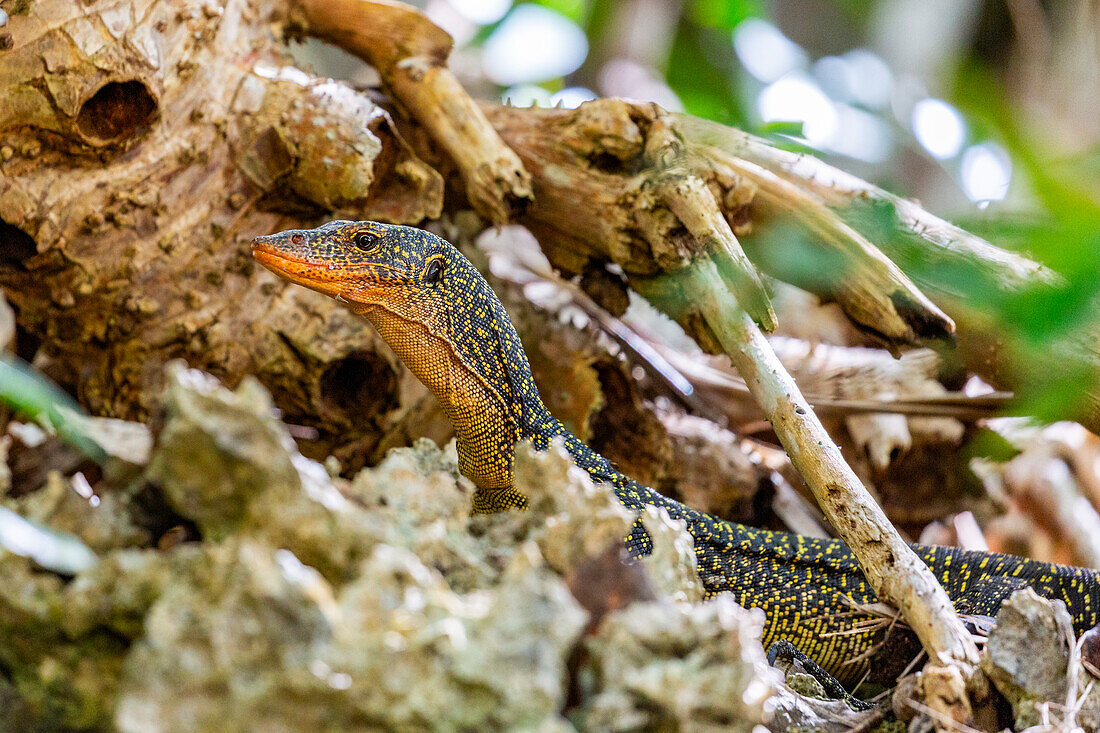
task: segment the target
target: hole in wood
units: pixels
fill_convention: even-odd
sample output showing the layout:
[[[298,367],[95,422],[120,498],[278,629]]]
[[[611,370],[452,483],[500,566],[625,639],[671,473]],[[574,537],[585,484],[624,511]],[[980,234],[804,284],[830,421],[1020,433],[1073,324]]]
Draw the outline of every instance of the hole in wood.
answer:
[[[36,243],[32,237],[20,229],[0,219],[0,266],[9,268],[14,267],[25,269],[24,262],[37,253]]]
[[[368,352],[359,352],[350,355],[328,367],[321,376],[320,383],[321,400],[329,407],[338,411],[358,423],[391,409],[395,401],[395,376],[391,368],[382,359]]]
[[[78,114],[77,123],[80,132],[87,138],[102,142],[117,142],[131,139],[144,130],[157,112],[157,104],[152,94],[142,82],[135,80],[107,83],[83,104]]]
[[[607,152],[600,152],[589,156],[589,161],[593,168],[602,172],[612,174],[620,174],[624,172],[624,162],[617,157]]]

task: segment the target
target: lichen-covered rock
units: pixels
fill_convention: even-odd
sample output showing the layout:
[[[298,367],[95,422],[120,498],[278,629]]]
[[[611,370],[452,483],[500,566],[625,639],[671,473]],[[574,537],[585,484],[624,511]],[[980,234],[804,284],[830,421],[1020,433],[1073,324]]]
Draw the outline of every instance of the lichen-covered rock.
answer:
[[[82,495],[74,487],[74,480],[52,470],[47,476],[46,483],[38,490],[17,498],[4,500],[3,504],[23,517],[77,537],[92,550],[96,552],[133,547],[147,546],[153,539],[148,532],[136,523],[133,508],[134,491],[128,488],[113,490],[100,496],[92,495],[86,481],[81,481],[86,495]]]
[[[515,488],[528,497],[529,511],[515,514],[496,528],[498,539],[509,529],[514,536],[528,536],[537,542],[542,553],[553,568],[566,575],[587,559],[598,556],[615,543],[622,543],[635,519],[635,515],[618,501],[609,487],[595,485],[587,474],[575,465],[559,442],[553,442],[547,451],[537,452],[528,444],[517,444],[515,463]],[[653,509],[643,513],[641,519],[653,541],[653,552],[641,561],[656,592],[669,598],[690,601],[702,600],[704,592],[696,571],[693,543],[684,523],[671,520],[666,513]]]
[[[457,453],[453,441],[443,450],[430,440],[420,439],[410,448],[393,449],[377,467],[361,471],[344,491],[354,502],[382,525],[385,541],[389,544],[409,549],[425,563],[439,571],[455,591],[465,592],[494,583],[516,544],[511,541],[494,546],[470,532],[472,484],[460,476],[457,466]]]
[[[563,699],[564,661],[585,619],[559,578],[536,566],[509,573],[493,589],[462,595],[450,591],[442,577],[406,550],[379,543],[363,565],[357,579],[339,591],[288,552],[250,543],[228,543],[210,555],[189,581],[165,593],[149,615],[146,634],[127,660],[115,723],[121,731],[160,731],[443,730],[540,728],[556,718]]]
[[[996,617],[996,625],[991,629],[982,659],[982,668],[1013,708],[1017,730],[1041,723],[1039,708],[1043,703],[1065,706],[1067,687],[1067,672],[1073,639],[1072,622],[1062,602],[1044,599],[1028,587],[1015,592],[1002,605]]]
[[[601,554],[607,546],[626,537],[634,520],[634,515],[616,499],[610,489],[595,485],[587,474],[574,464],[560,443],[555,441],[547,451],[537,452],[527,443],[518,445],[515,453],[514,487],[528,498],[529,512],[517,514],[519,523],[538,544],[542,553],[553,568],[564,575],[585,559]]]
[[[0,552],[0,661],[21,703],[20,720],[46,721],[53,726],[133,731],[510,730],[553,733],[669,724],[692,730],[727,724],[747,730],[760,721],[772,680],[759,645],[760,620],[725,598],[706,604],[687,603],[701,597],[690,536],[664,513],[646,512],[641,517],[655,544],[651,557],[623,566],[623,539],[636,517],[574,465],[559,445],[539,454],[522,445],[517,457],[516,488],[530,497],[531,510],[471,516],[472,485],[459,475],[453,443],[442,450],[429,440],[392,451],[382,463],[345,482],[300,455],[259,384],[246,380],[234,393],[203,374],[175,366],[170,370],[161,424],[142,482],[113,487],[108,476],[98,508],[71,492],[66,479],[52,478],[45,491],[18,500],[20,509],[73,530],[100,551],[95,563],[70,581],[36,570],[31,560]],[[138,530],[126,493],[136,485],[156,494],[200,531],[199,540],[151,548],[152,537]],[[623,594],[585,576],[584,568],[623,574],[642,591]],[[591,632],[588,662],[578,667],[577,648]],[[560,717],[568,701],[578,707],[572,723]],[[597,600],[580,607],[580,586]]]
[[[697,560],[694,550],[694,541],[686,528],[686,521],[672,519],[666,510],[648,506],[642,516],[643,523],[652,540],[653,548],[650,555],[643,563],[656,590],[663,595],[673,600],[692,602],[701,601],[706,595],[697,571]]]
[[[246,535],[289,550],[331,579],[346,579],[373,546],[385,536],[385,524],[371,514],[357,509],[336,487],[323,466],[302,456],[275,414],[270,396],[257,381],[248,378],[232,393],[210,376],[176,363],[169,366],[164,405],[165,421],[147,469],[147,477],[159,486],[175,510],[198,525],[204,538],[215,541],[236,535]]]
[[[663,601],[636,604],[608,615],[598,632],[585,643],[590,659],[582,680],[587,700],[577,713],[576,724],[583,730],[620,731],[646,730],[751,731],[765,720],[765,704],[778,680],[778,673],[767,666],[759,642],[763,621],[761,614],[744,610],[724,595],[702,605]]]
[[[464,595],[453,594],[437,574],[427,569],[412,554],[381,545],[358,581],[347,590],[342,601],[349,617],[361,620],[348,628],[370,631],[371,644],[382,646],[364,671],[364,680],[387,679],[388,685],[370,685],[372,714],[398,728],[426,722],[435,729],[512,729],[540,726],[556,716],[564,701],[565,662],[584,625],[585,616],[559,577],[549,571],[533,545],[527,544],[518,550],[496,586]],[[351,644],[338,644],[340,656],[350,664],[357,658]],[[389,627],[378,633],[378,623],[388,620]]]
[[[303,698],[337,692],[323,679],[315,679],[308,669],[315,649],[330,638],[338,612],[330,587],[317,572],[301,564],[290,552],[248,542],[230,541],[210,548],[179,581],[166,588],[147,616],[144,634],[125,660],[114,724],[120,731],[244,730],[250,719],[257,730],[286,730],[315,721],[294,715]]]
[[[0,666],[26,706],[27,714],[56,729],[63,727],[85,728],[100,723],[108,713],[113,700],[113,692],[125,651],[126,641],[106,628],[90,629],[88,633],[74,636],[67,634],[57,622],[65,612],[65,588],[59,577],[36,571],[29,559],[0,550]]]

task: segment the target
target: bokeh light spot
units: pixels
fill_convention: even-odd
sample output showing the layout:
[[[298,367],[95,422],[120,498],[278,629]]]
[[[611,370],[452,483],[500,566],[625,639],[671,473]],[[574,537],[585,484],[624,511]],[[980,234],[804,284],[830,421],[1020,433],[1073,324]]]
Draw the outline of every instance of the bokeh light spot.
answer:
[[[996,143],[986,142],[968,147],[962,157],[960,167],[960,176],[962,188],[969,199],[983,208],[993,201],[999,201],[1007,196],[1012,176],[1012,164],[1008,153]]]
[[[544,88],[531,84],[520,84],[511,87],[502,93],[501,101],[512,106],[524,108],[533,106],[540,107],[551,107],[551,93]]]
[[[480,25],[487,25],[499,21],[512,8],[513,0],[447,0],[455,9],[469,20]]]
[[[930,155],[939,159],[947,159],[956,156],[960,151],[965,140],[966,128],[962,116],[954,107],[940,99],[926,98],[917,102],[913,107],[911,119],[912,131],[917,140]]]
[[[804,136],[811,144],[820,145],[827,143],[836,132],[838,121],[837,110],[832,102],[810,77],[801,72],[793,72],[772,83],[761,92],[757,101],[758,110],[763,122],[785,121],[802,123]]]
[[[869,109],[881,109],[889,104],[894,88],[894,76],[886,62],[875,53],[866,49],[855,49],[843,55],[850,73],[852,101]]]
[[[624,58],[613,58],[602,67],[598,76],[598,86],[602,93],[609,96],[656,103],[670,111],[683,111],[682,101],[657,72],[632,60]]]
[[[588,44],[584,31],[573,21],[557,12],[537,5],[524,4],[515,8],[501,23],[487,40],[483,49],[482,65],[488,78],[503,86],[544,81],[557,78],[575,71],[586,60]]]
[[[575,108],[581,105],[582,103],[596,99],[597,95],[592,90],[585,87],[577,86],[575,87],[568,87],[557,92],[550,96],[549,105],[555,107],[560,106],[566,108]]]
[[[789,72],[807,67],[808,57],[804,50],[785,36],[780,30],[767,21],[757,18],[748,18],[737,25],[733,32],[733,45],[739,59],[749,73],[758,79],[766,83],[774,82]]]

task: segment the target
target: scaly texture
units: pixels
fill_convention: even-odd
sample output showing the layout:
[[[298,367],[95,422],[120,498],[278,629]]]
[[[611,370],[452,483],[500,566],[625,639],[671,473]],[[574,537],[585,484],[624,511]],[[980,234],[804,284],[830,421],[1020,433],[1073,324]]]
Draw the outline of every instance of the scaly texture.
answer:
[[[767,618],[763,643],[787,639],[840,679],[850,684],[872,669],[874,679],[890,680],[919,648],[913,635],[860,608],[879,603],[844,543],[764,530],[723,521],[691,509],[619,473],[550,415],[539,398],[521,342],[499,300],[479,273],[453,246],[429,233],[412,228],[368,222],[335,221],[313,230],[290,231],[254,240],[255,258],[281,276],[331,296],[367,318],[442,404],[457,434],[460,470],[479,486],[474,505],[482,512],[526,505],[526,499],[512,488],[512,460],[515,442],[528,438],[540,451],[559,436],[577,465],[597,481],[608,484],[626,507],[639,512],[649,505],[666,509],[672,518],[684,520],[693,538],[698,571],[709,595],[728,591],[742,606],[762,608]],[[966,551],[955,548],[915,546],[917,553],[931,567],[961,613],[993,616],[1011,591],[1025,586],[1066,603],[1078,633],[1098,623],[1100,576],[1095,571],[1043,563],[1001,554]],[[639,521],[625,539],[634,556],[649,554],[653,544]]]

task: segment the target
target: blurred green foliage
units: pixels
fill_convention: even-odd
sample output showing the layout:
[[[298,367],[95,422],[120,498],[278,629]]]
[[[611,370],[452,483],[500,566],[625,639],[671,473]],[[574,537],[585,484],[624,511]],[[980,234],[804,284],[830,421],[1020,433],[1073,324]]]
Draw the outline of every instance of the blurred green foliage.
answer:
[[[564,15],[584,27],[586,18],[589,14],[589,3],[585,0],[538,0],[538,4],[556,11]]]
[[[1085,349],[1097,353],[1094,343],[1100,316],[1100,203],[1087,156],[1052,166],[1041,134],[1028,128],[991,70],[974,62],[961,65],[955,79],[954,99],[969,117],[993,132],[1011,155],[1017,167],[1026,178],[1035,200],[1035,210],[1028,221],[1010,214],[988,219],[985,225],[973,221],[974,231],[1003,246],[1014,247],[1037,259],[1064,278],[1064,287],[1050,288],[1039,285],[1014,293],[967,292],[974,302],[985,302],[990,313],[1003,326],[1007,344],[1019,351],[1017,359],[1039,366],[1041,377],[1029,386],[1027,413],[1054,419],[1080,405],[1083,390],[1097,388],[1095,372],[1071,357]],[[1057,359],[1063,353],[1071,359]]]
[[[105,450],[86,433],[80,418],[87,415],[68,395],[14,356],[0,357],[0,403],[6,404],[20,416],[33,420],[46,430],[56,434],[91,460],[103,465],[107,458]]]
[[[729,46],[728,35],[703,26],[685,23],[678,28],[675,36],[669,65],[666,71],[666,81],[682,102],[686,112],[691,114],[742,128],[746,127],[750,116],[736,88],[730,68],[732,57],[714,52],[723,45]],[[729,79],[731,83],[716,83],[715,79],[724,80]]]
[[[687,15],[690,21],[698,25],[725,31],[731,31],[746,18],[759,16],[763,14],[761,4],[753,0],[692,0],[688,5]]]

